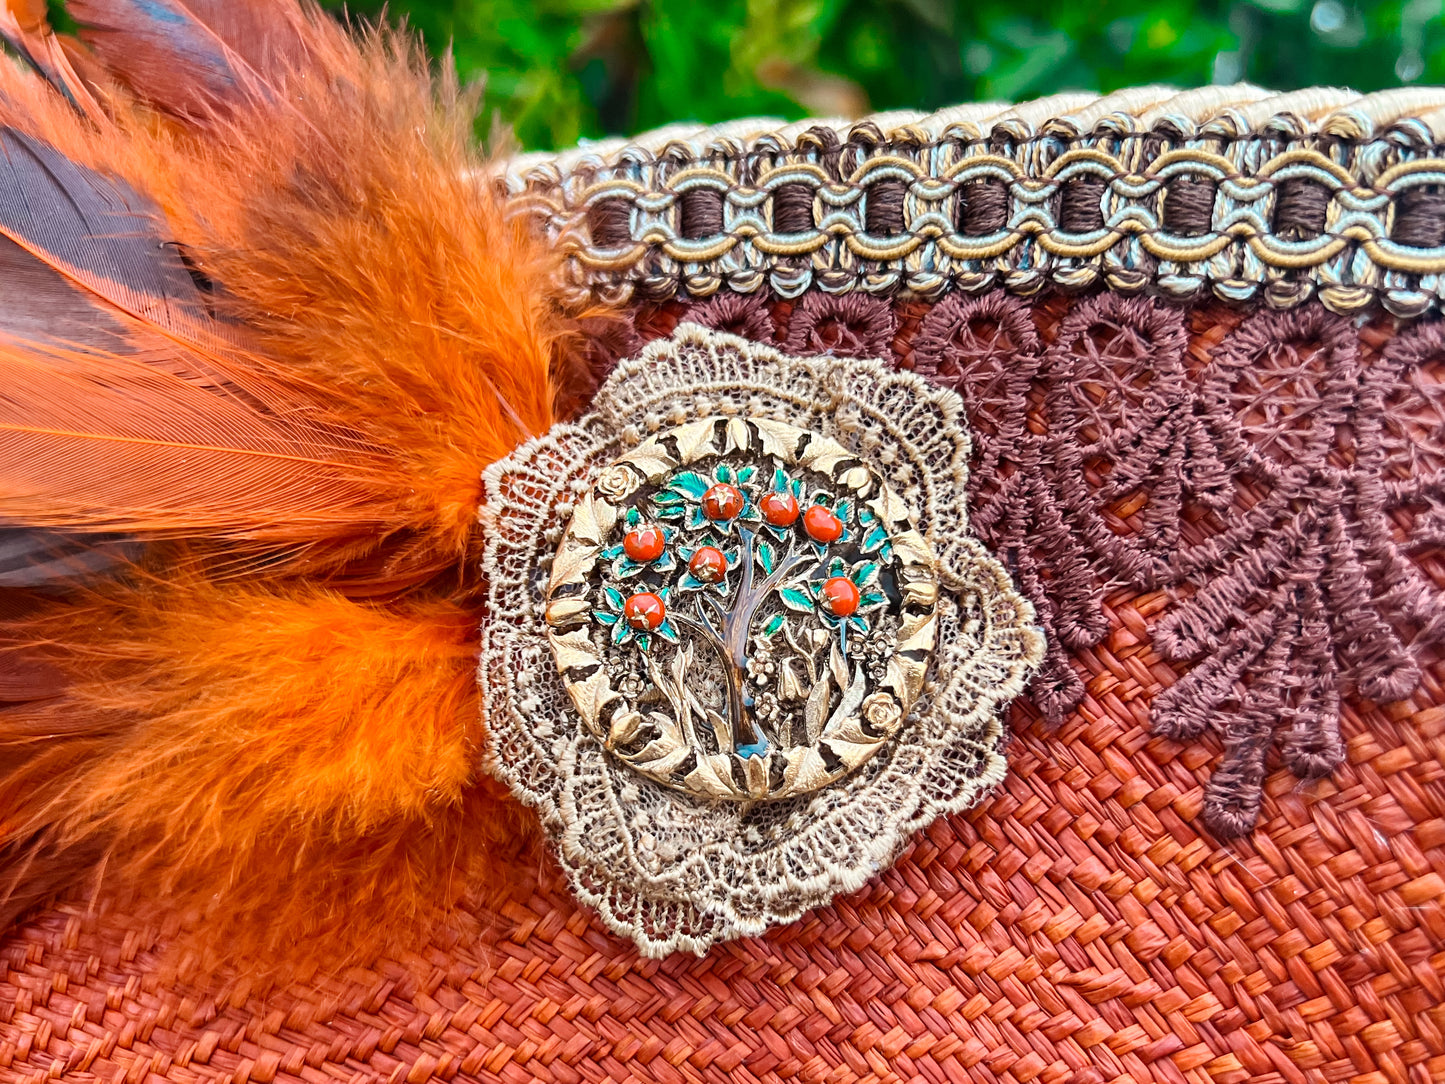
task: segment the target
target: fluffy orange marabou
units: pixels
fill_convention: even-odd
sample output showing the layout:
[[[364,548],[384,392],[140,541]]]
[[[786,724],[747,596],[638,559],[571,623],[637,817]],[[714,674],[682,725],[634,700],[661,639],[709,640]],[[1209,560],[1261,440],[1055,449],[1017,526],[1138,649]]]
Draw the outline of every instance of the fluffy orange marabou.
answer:
[[[35,241],[48,235],[11,212],[0,176],[0,259],[32,286],[27,301],[0,300],[0,524],[38,554],[38,567],[100,570],[100,578],[46,580],[24,568],[17,589],[0,594],[0,922],[59,892],[132,890],[201,916],[193,934],[212,958],[266,972],[276,961],[337,967],[413,941],[465,890],[506,891],[508,861],[529,844],[525,818],[481,777],[474,671],[481,588],[475,573],[481,469],[552,423],[555,371],[568,365],[571,329],[548,292],[552,258],[504,214],[481,180],[468,105],[450,77],[433,78],[410,43],[379,32],[356,42],[319,12],[287,2],[75,0],[89,52],[10,27],[64,95],[17,67],[0,64],[0,115],[11,160],[33,157],[52,181],[155,226],[155,244],[104,256]],[[83,173],[49,169],[52,149]]]
[[[86,645],[65,697],[35,704],[14,719],[12,753],[23,759],[7,781],[22,794],[29,820],[45,824],[34,844],[38,863],[77,855],[97,864],[67,874],[135,890],[202,917],[195,933],[213,959],[269,969],[273,962],[335,966],[377,951],[412,946],[492,864],[516,858],[526,834],[519,808],[502,802],[474,776],[480,733],[474,696],[475,614],[438,600],[386,609],[358,604],[328,591],[182,581],[148,591],[101,598],[31,621],[30,628],[66,645]],[[17,862],[11,876],[44,877],[47,871]]]

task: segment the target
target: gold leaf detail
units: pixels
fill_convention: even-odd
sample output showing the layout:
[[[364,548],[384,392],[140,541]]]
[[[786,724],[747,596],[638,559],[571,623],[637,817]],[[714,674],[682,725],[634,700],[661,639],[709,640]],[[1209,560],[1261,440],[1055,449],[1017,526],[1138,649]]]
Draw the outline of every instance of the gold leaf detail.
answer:
[[[581,581],[593,568],[600,550],[600,546],[579,544],[577,540],[567,537],[553,559],[552,572],[549,584],[549,593],[554,592],[560,585]]]
[[[829,438],[814,435],[797,461],[800,466],[827,474],[831,473],[841,462],[855,457],[854,454]]]
[[[726,429],[727,451],[736,451],[746,452],[751,442],[750,434],[745,421],[737,416],[728,419]]]
[[[649,483],[654,483],[677,466],[678,462],[665,446],[660,443],[656,437],[652,437],[622,458],[621,462],[629,464],[636,468]]]
[[[908,505],[892,488],[884,486],[876,498],[867,502],[867,506],[874,511],[886,525],[907,524],[911,517]]]
[[[557,599],[551,602],[546,609],[545,618],[549,626],[556,628],[565,628],[585,620],[591,609],[590,603],[583,597]]]
[[[593,733],[600,733],[599,721],[603,708],[620,697],[611,687],[605,670],[599,669],[584,680],[567,685],[573,702],[584,722]]]
[[[711,756],[699,757],[695,769],[686,776],[686,782],[709,796],[717,798],[736,798],[743,795],[733,783],[729,765],[731,757],[724,754],[716,754]]]
[[[599,653],[585,628],[563,635],[549,635],[551,646],[559,669],[563,671],[573,668],[582,668],[595,665],[600,661]]]
[[[935,646],[937,627],[936,614],[931,612],[923,615],[914,615],[905,617],[899,629],[896,651],[900,653],[912,651],[920,651],[931,652]]]
[[[688,464],[703,456],[716,451],[716,418],[708,418],[700,421],[681,426],[671,431],[676,443],[681,463]]]
[[[764,454],[774,456],[789,464],[796,463],[796,450],[803,431],[789,424],[765,419],[753,419],[751,423],[757,432]]]
[[[922,579],[908,582],[903,587],[902,595],[905,605],[935,606],[938,598],[938,584],[931,579]]]
[[[619,712],[614,715],[605,745],[609,750],[632,741],[640,730],[643,718],[640,712],[634,711]]]

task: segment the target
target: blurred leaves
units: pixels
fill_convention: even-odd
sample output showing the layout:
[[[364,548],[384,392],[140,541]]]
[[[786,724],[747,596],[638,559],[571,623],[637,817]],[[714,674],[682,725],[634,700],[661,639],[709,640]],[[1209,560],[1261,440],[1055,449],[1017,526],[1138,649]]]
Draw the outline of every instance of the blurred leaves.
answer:
[[[1445,0],[1198,0],[978,0],[967,4],[946,0],[389,0],[385,17],[409,22],[438,53],[451,47],[464,78],[486,77],[486,110],[514,129],[524,147],[563,147],[583,138],[634,132],[676,121],[714,122],[752,115],[847,115],[892,108],[930,109],[973,100],[1015,101],[1071,89],[1097,91],[1155,82],[1184,87],[1243,79],[1280,90],[1312,85],[1348,85],[1363,91],[1409,83],[1445,82]],[[370,16],[382,11],[380,0],[351,0],[349,10]]]

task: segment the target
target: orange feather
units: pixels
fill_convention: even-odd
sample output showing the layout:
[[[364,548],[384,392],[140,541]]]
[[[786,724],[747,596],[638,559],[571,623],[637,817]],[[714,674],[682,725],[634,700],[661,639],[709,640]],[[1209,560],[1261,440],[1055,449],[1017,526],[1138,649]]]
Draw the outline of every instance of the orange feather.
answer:
[[[303,942],[315,963],[356,961],[418,935],[463,891],[507,892],[507,862],[531,840],[517,809],[479,775],[475,651],[481,615],[476,516],[482,468],[553,423],[558,374],[577,370],[580,314],[566,314],[552,292],[553,257],[502,212],[471,143],[472,108],[450,75],[432,76],[414,45],[384,32],[356,41],[313,8],[275,2],[85,0],[73,4],[89,51],[73,54],[96,108],[77,108],[70,77],[1,67],[0,257],[29,287],[0,301],[0,522],[14,532],[13,590],[0,568],[0,746],[0,921],[61,891],[139,891],[201,915],[194,943],[217,959],[259,968]]]
[[[317,423],[301,412],[263,412],[239,395],[217,394],[144,357],[38,348],[0,339],[0,369],[8,378],[0,397],[0,481],[5,519],[35,526],[92,530],[202,533],[219,537],[293,540],[323,536],[341,529],[381,529],[396,515],[385,460],[379,452]]]

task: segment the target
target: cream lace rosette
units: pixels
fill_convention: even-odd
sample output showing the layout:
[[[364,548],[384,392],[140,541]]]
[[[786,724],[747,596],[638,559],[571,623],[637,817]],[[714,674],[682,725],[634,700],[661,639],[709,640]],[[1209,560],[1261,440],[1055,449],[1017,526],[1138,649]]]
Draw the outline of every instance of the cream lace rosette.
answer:
[[[486,624],[480,676],[489,741],[487,765],[523,801],[536,807],[576,892],[612,928],[654,956],[764,931],[861,884],[892,861],[910,834],[941,815],[974,805],[1003,775],[1001,708],[1020,692],[1043,651],[1032,608],[967,528],[968,441],[960,397],[879,362],[826,357],[790,358],[763,346],[687,324],[613,372],[585,417],[525,445],[486,472],[484,571],[493,619]]]

